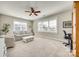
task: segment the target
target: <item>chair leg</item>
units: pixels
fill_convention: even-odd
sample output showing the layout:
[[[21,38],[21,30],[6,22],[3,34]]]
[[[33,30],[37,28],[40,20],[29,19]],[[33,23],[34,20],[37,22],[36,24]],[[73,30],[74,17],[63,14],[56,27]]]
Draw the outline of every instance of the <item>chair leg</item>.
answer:
[[[68,44],[64,42],[63,44]]]
[[[68,44],[64,45],[66,46],[70,45]]]

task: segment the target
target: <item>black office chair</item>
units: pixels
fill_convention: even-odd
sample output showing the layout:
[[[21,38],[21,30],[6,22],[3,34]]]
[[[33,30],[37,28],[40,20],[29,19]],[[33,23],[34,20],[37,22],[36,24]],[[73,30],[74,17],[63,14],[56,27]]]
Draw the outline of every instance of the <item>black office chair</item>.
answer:
[[[70,48],[70,52],[72,52],[73,48],[73,43],[72,38],[72,34],[70,33],[67,34],[65,30],[63,30],[64,34],[64,38],[67,39],[68,39],[68,43],[64,43],[66,42],[62,43],[66,45],[64,46],[68,46],[69,44]]]
[[[65,30],[63,30],[64,34],[64,38],[68,40],[68,43],[64,42],[63,44],[65,44],[65,46],[71,45],[70,44],[70,39],[69,34],[67,34]]]

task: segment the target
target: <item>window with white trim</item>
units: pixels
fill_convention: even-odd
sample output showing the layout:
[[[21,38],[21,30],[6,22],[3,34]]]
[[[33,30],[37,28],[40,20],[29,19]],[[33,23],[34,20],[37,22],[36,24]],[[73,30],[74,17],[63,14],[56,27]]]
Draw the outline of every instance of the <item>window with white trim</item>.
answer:
[[[23,31],[27,31],[27,23],[21,22],[19,22],[15,21],[14,24],[14,31],[18,31],[16,32]]]
[[[38,22],[38,32],[52,32],[57,33],[57,20],[47,20],[49,21],[44,21],[40,22],[42,21]]]
[[[57,20],[50,20],[49,23],[48,31],[51,32],[56,32],[57,34]]]

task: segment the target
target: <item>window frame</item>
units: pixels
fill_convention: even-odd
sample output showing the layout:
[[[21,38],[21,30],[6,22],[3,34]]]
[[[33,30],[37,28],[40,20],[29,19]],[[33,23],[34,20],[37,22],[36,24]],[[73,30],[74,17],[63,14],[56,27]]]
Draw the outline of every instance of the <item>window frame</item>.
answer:
[[[57,33],[58,29],[57,28],[57,18],[52,19],[54,20],[50,20],[41,21],[37,22],[40,23],[44,24],[42,23],[47,21],[48,23],[48,30],[46,31],[38,30],[38,32],[47,32],[51,33],[49,32],[53,33]],[[49,31],[49,29],[50,23],[48,22],[52,21],[55,20],[56,20],[56,30],[54,31]],[[39,26],[39,24],[37,25]],[[41,25],[41,27],[42,27],[42,26]],[[38,28],[39,28],[40,27],[38,27]]]
[[[17,31],[17,32],[21,32],[21,31],[27,31],[27,22],[14,21],[13,23],[14,24],[14,27],[13,30],[15,32]],[[18,27],[20,30],[15,29]],[[15,26],[15,25],[18,25],[18,26]],[[25,27],[25,29],[22,28]],[[25,24],[25,25],[24,24]],[[23,25],[24,25],[24,26]]]

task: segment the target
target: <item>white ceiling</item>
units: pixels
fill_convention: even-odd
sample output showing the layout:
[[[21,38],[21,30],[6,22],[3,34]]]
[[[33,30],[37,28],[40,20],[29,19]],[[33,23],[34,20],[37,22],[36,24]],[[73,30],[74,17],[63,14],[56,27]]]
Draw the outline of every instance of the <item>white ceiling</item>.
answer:
[[[0,2],[0,13],[3,14],[12,16],[16,17],[25,18],[23,19],[33,20],[43,17],[47,16],[52,14],[52,15],[56,13],[58,13],[62,11],[62,12],[66,10],[68,10],[72,8],[72,2],[70,1],[49,1],[51,2],[47,1],[40,1],[34,2],[36,1],[29,1],[31,2],[27,1],[3,1],[5,2],[1,1]],[[34,16],[29,16],[29,13],[25,13],[25,10],[30,10],[30,7],[34,7],[36,10],[40,10],[42,12],[37,15],[39,16],[35,16],[33,15]]]

